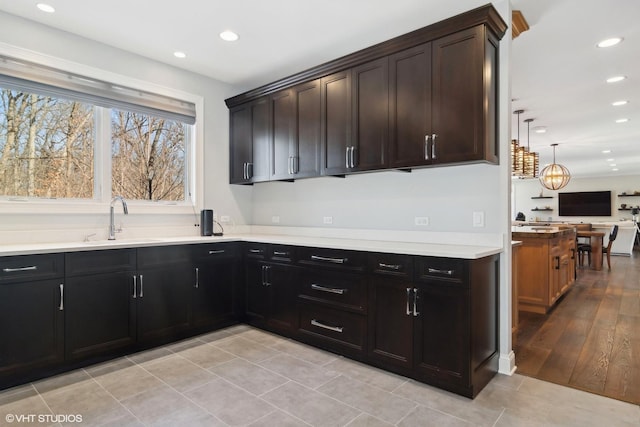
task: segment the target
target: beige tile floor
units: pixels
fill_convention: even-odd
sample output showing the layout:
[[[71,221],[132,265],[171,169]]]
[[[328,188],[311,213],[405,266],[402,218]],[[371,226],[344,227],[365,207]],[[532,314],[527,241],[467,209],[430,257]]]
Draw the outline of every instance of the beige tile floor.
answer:
[[[347,426],[351,427],[414,426],[640,426],[640,407],[519,375],[509,376],[497,375],[474,401],[243,325],[239,325],[177,343],[0,392],[0,425],[23,426],[27,425],[136,426]],[[72,414],[82,416],[82,423],[73,422]]]

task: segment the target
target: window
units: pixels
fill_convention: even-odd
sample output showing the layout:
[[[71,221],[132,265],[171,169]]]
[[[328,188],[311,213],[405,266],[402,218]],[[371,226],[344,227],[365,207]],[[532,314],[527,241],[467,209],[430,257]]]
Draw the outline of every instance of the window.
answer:
[[[189,174],[194,168],[192,135],[195,121],[195,105],[164,96],[123,87],[20,61],[16,62],[0,56],[0,199],[68,199],[103,202],[118,194],[130,200],[178,203],[190,202]]]

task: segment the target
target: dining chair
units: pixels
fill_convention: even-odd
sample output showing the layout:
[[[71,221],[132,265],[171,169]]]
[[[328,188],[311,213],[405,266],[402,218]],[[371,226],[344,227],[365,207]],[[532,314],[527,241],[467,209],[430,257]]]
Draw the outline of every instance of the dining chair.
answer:
[[[609,241],[606,248],[603,248],[603,258],[605,253],[607,258],[608,269],[611,270],[611,264],[610,257],[612,245],[617,236],[618,230],[618,225],[613,225],[611,229],[609,237]]]
[[[591,250],[590,237],[576,237],[576,247],[578,254],[578,262],[580,266],[584,265],[584,255],[587,254],[588,260],[588,265],[592,264],[591,263]],[[572,224],[576,229],[576,231],[592,231],[592,223],[580,223],[578,224]]]

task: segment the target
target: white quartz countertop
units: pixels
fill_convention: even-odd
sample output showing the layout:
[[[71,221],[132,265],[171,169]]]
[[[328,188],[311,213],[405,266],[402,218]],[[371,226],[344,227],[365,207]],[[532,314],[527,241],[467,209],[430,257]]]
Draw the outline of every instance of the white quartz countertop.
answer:
[[[106,240],[81,242],[13,244],[0,246],[0,256],[9,256],[48,253],[71,252],[139,247],[210,243],[239,241],[329,248],[426,256],[435,256],[468,259],[476,259],[500,253],[504,250],[500,247],[434,243],[423,243],[380,240],[329,238],[313,236],[303,236],[268,234],[255,234],[230,234],[222,236],[212,236],[208,237],[192,236],[181,237],[124,239],[111,241]]]

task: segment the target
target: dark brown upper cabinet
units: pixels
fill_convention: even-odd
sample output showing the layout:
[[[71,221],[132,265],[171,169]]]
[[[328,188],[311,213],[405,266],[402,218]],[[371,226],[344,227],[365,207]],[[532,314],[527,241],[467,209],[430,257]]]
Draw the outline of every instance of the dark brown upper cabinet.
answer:
[[[344,175],[356,172],[386,169],[408,169],[419,167],[481,162],[498,164],[497,112],[498,44],[507,27],[493,6],[487,5],[285,78],[225,100],[231,115],[231,183],[250,183],[265,180],[286,180],[323,175]]]
[[[270,128],[269,124],[270,114],[270,106],[267,98],[261,98],[234,108],[230,112],[230,183],[251,183],[269,180],[269,156]]]

